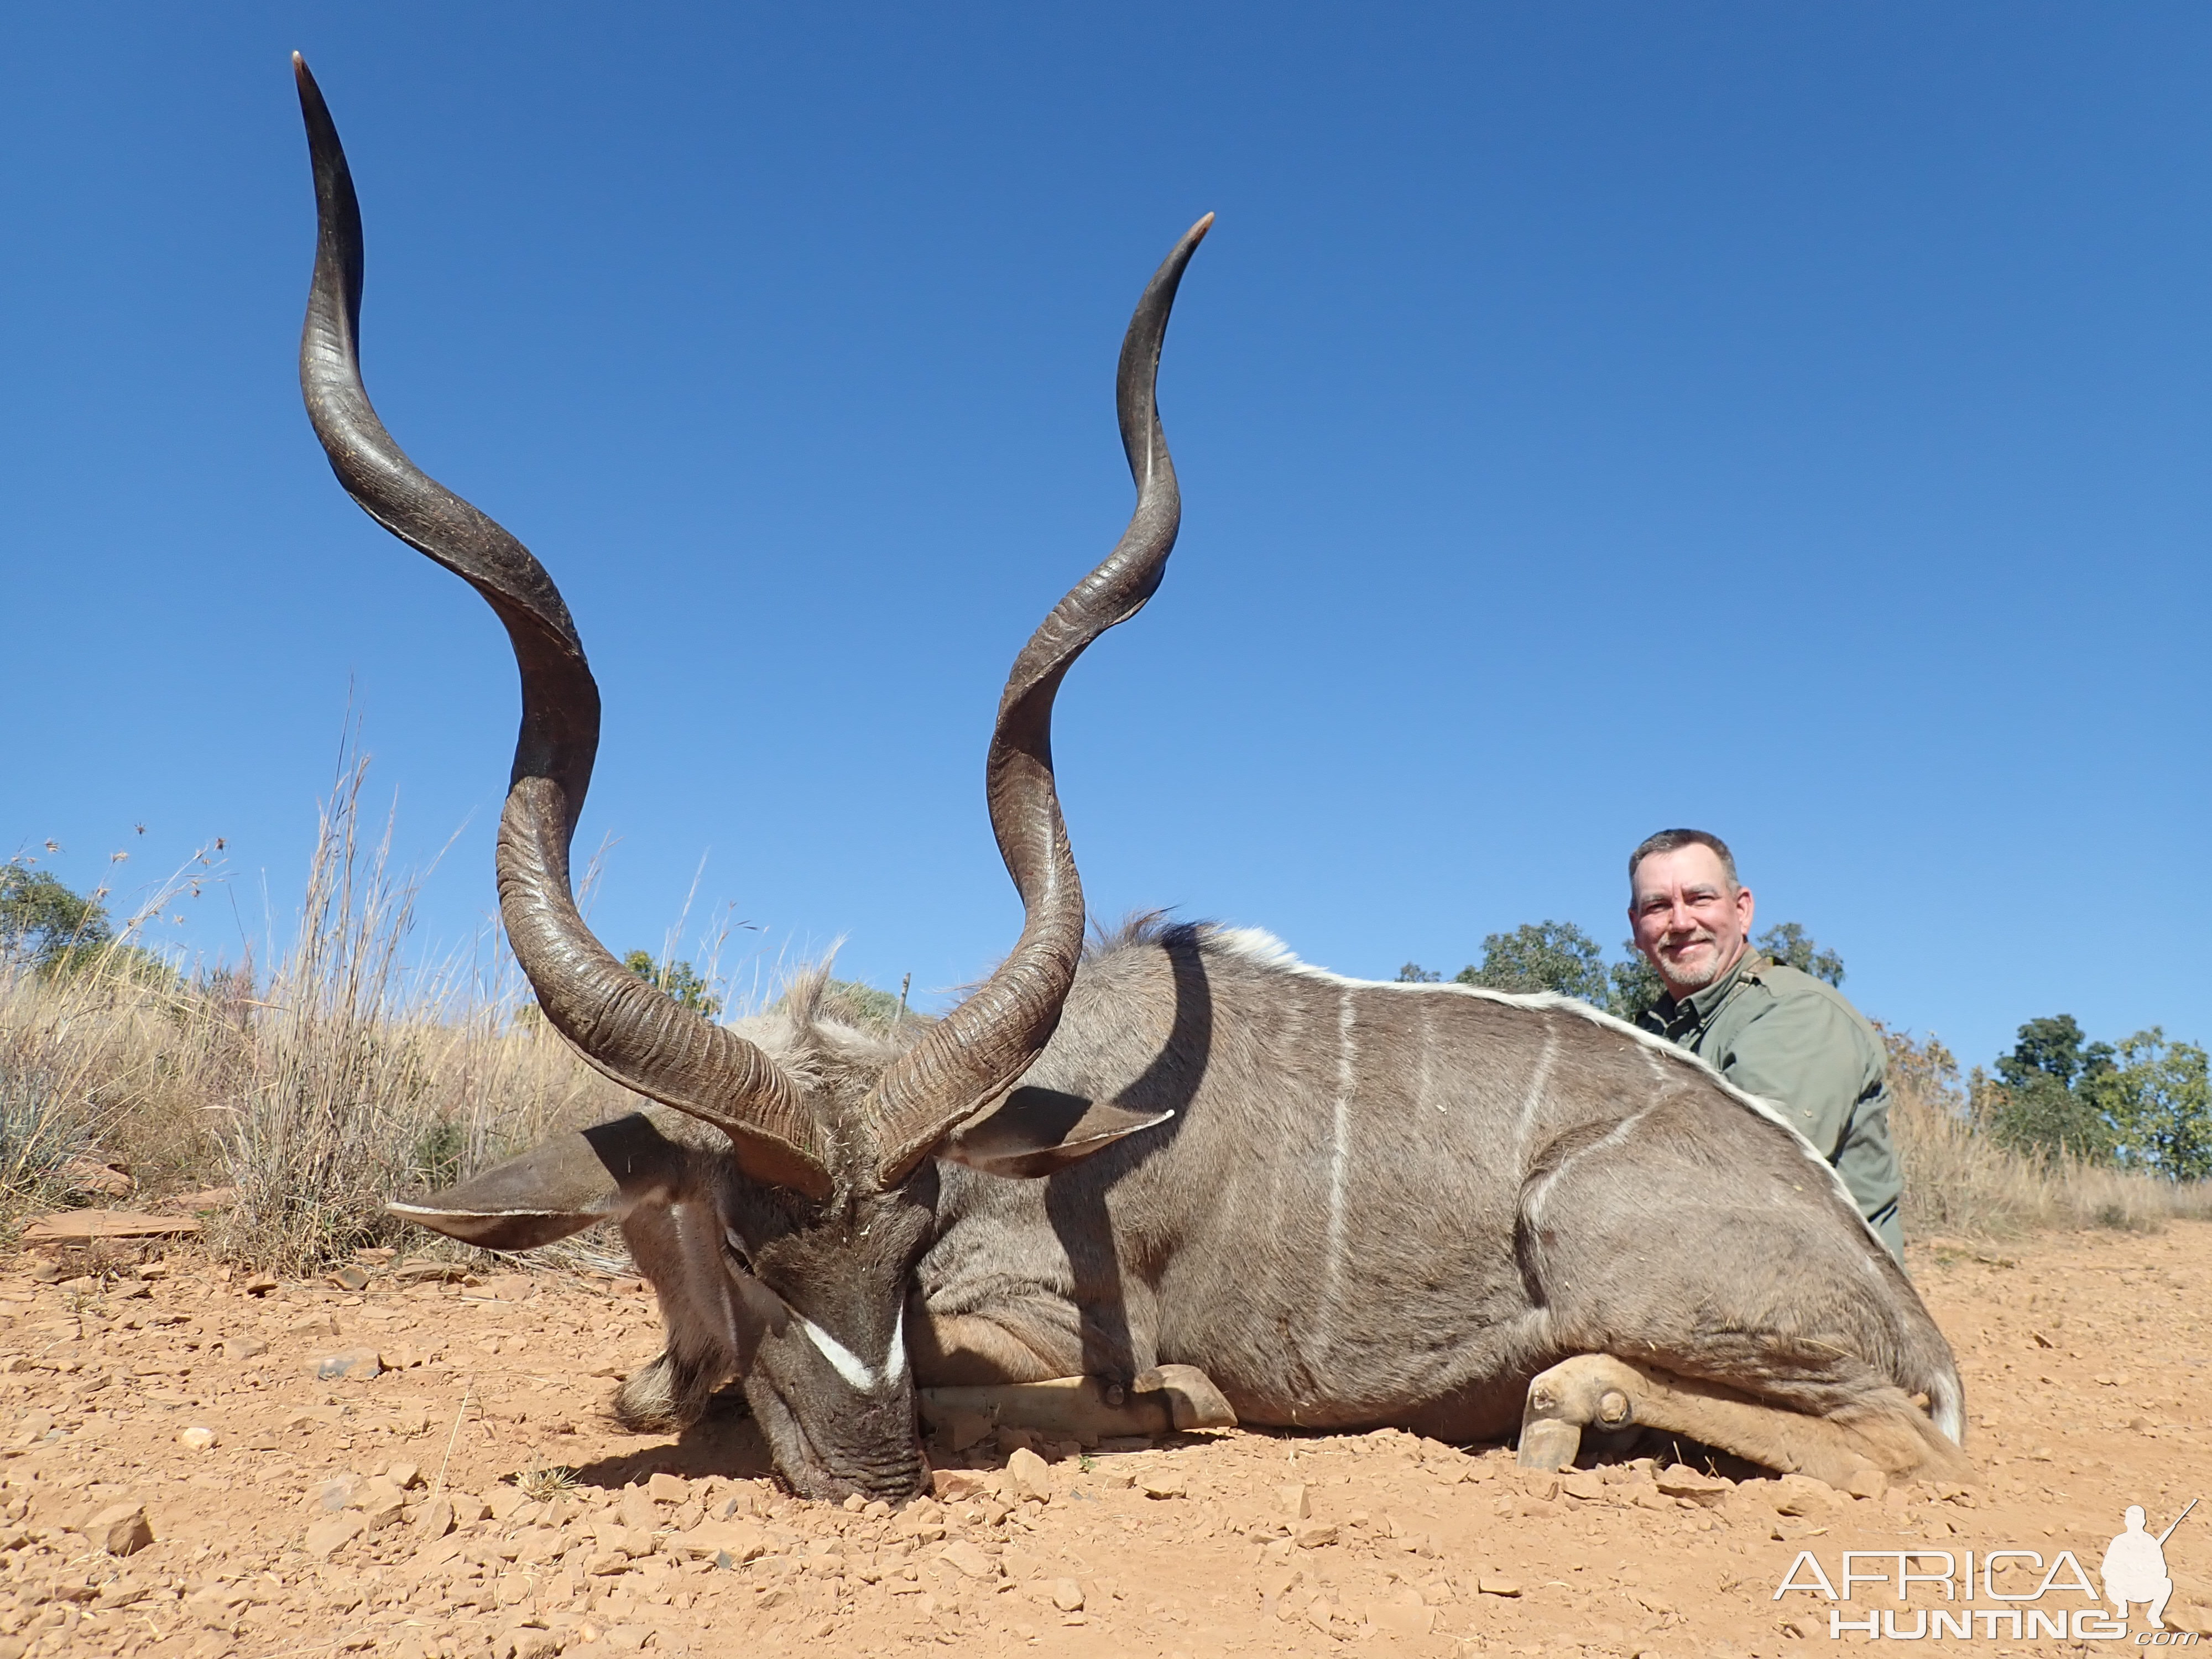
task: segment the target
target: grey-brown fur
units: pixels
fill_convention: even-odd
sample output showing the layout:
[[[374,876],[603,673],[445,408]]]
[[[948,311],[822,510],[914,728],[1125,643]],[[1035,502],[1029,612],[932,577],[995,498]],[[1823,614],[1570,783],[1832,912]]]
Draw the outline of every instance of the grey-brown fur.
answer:
[[[1146,924],[1093,951],[1076,978],[1057,1033],[1024,1085],[1176,1115],[1043,1180],[1007,1180],[941,1160],[876,1204],[904,1217],[872,1247],[850,1227],[794,1226],[788,1196],[747,1183],[726,1157],[702,1146],[690,1192],[631,1209],[623,1227],[668,1318],[670,1358],[625,1389],[623,1410],[642,1427],[669,1427],[697,1413],[711,1388],[748,1366],[746,1320],[704,1210],[718,1210],[781,1296],[866,1358],[881,1353],[900,1300],[915,1383],[1017,1382],[1086,1373],[1125,1382],[1164,1362],[1205,1370],[1247,1423],[1320,1427],[1401,1425],[1452,1440],[1504,1436],[1519,1421],[1532,1377],[1575,1354],[1607,1353],[1810,1415],[1877,1419],[1919,1393],[1955,1439],[1962,1401],[1954,1359],[1913,1290],[1801,1138],[1695,1060],[1564,1000],[1345,981],[1292,962],[1262,936]],[[793,1066],[850,1068],[838,1082],[854,1087],[897,1039],[819,1018],[808,990],[750,1035]],[[891,1405],[839,1425],[840,1464],[863,1443],[887,1480],[913,1452],[912,1427]],[[773,1417],[793,1388],[746,1390]]]
[[[1040,1184],[948,1169],[916,1294],[933,1320],[967,1313],[1008,1328],[1037,1357],[1037,1377],[1088,1372],[1126,1377],[1165,1360],[1206,1370],[1246,1422],[1342,1428],[1396,1423],[1452,1439],[1499,1436],[1517,1422],[1529,1378],[1572,1353],[1607,1351],[1812,1413],[1832,1413],[1887,1384],[1928,1395],[1955,1437],[1960,1396],[1953,1357],[1914,1291],[1802,1140],[1696,1061],[1562,1000],[1510,998],[1454,988],[1356,984],[1266,957],[1249,937],[1178,927],[1138,928],[1085,962],[1053,1042],[1024,1081],[1178,1115]],[[971,1381],[957,1353],[916,1358],[921,1381]]]

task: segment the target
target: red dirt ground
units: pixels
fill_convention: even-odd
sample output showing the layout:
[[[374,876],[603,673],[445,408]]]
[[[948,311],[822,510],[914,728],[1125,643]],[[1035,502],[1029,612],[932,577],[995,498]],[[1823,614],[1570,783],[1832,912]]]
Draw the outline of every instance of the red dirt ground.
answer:
[[[1051,1460],[1042,1503],[1019,1490],[1030,1461],[990,1447],[939,1460],[949,1496],[892,1512],[811,1506],[778,1493],[750,1422],[724,1414],[678,1440],[624,1434],[604,1413],[614,1377],[658,1352],[658,1319],[641,1287],[558,1273],[407,1285],[378,1267],[358,1293],[326,1284],[254,1287],[190,1255],[43,1285],[26,1254],[0,1285],[0,1659],[70,1652],[252,1659],[369,1650],[400,1659],[918,1651],[1133,1656],[1256,1654],[1785,1656],[1832,1650],[1831,1612],[1851,1620],[1963,1608],[1931,1583],[1896,1600],[1896,1552],[2033,1550],[2061,1577],[2030,1609],[2086,1607],[2057,1553],[2069,1549],[2092,1576],[2131,1502],[2160,1530],[2192,1496],[2212,1497],[2212,1337],[2205,1316],[2212,1225],[2180,1224],[2157,1236],[2061,1235],[1999,1249],[1916,1249],[1912,1267],[1965,1365],[1979,1485],[1852,1497],[1803,1480],[1686,1483],[1645,1463],[1560,1477],[1523,1476],[1500,1448],[1454,1449],[1394,1431],[1340,1437],[1234,1432]],[[2167,1542],[2171,1626],[2205,1631],[2212,1600],[2212,1504]],[[2138,1606],[2130,1634],[2100,1641],[2016,1636],[1984,1582],[1972,1637],[1919,1648],[1982,1653],[2134,1647],[2151,1632]],[[1846,1548],[1890,1552],[1891,1589],[1862,1583],[1850,1602],[1775,1590],[1805,1550],[1838,1589]],[[371,1350],[386,1368],[372,1380],[318,1381],[313,1362],[347,1349]],[[2032,1594],[2039,1571],[2019,1559],[1996,1577],[1996,1594]],[[118,1558],[100,1546],[127,1547],[142,1506],[154,1541]]]

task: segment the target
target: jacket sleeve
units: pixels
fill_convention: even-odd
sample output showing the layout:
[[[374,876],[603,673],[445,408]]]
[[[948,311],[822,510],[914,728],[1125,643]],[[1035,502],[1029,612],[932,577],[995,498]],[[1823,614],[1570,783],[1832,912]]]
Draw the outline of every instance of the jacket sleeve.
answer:
[[[1719,1061],[1719,1070],[1738,1087],[1780,1105],[1789,1121],[1832,1163],[1840,1155],[1854,1110],[1871,1082],[1859,1035],[1848,1017],[1820,997],[1781,998],[1757,1015],[1735,1036]]]

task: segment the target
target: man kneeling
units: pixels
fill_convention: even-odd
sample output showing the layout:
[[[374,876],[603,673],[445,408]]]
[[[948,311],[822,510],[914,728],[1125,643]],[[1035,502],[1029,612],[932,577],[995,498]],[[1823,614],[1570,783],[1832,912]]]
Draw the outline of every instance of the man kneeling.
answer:
[[[1748,945],[1755,904],[1724,842],[1706,831],[1677,829],[1652,835],[1632,854],[1630,916],[1635,944],[1658,975],[1668,994],[1638,1022],[1704,1058],[1738,1087],[1775,1103],[1838,1173],[1869,1223],[1894,1255],[1903,1256],[1898,1206],[1903,1184],[1889,1134],[1886,1050],[1871,1026],[1833,986],[1796,969],[1776,963]]]

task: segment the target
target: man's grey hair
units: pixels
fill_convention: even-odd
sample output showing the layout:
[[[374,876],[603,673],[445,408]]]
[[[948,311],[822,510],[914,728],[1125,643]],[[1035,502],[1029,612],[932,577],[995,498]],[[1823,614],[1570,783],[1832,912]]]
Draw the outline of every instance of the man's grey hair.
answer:
[[[1724,868],[1731,890],[1741,886],[1731,850],[1721,838],[1709,832],[1693,829],[1678,828],[1662,830],[1646,838],[1632,851],[1627,866],[1632,889],[1638,867],[1644,860],[1651,855],[1673,852],[1690,845],[1702,845],[1715,853]]]

